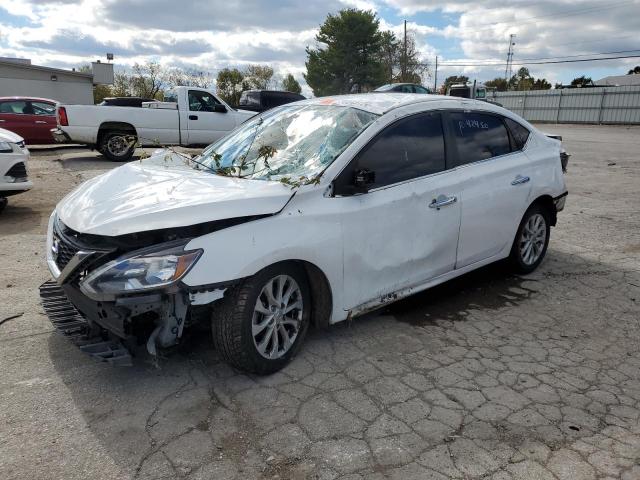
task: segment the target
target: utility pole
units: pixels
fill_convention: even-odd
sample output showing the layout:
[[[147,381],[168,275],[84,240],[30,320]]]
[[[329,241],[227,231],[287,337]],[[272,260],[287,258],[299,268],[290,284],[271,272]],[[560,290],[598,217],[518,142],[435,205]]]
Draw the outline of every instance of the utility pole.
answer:
[[[403,52],[402,81],[404,82],[406,81],[407,67],[407,22],[408,21],[404,20],[404,33]]]
[[[510,34],[509,41],[509,45],[506,64],[505,71],[505,81],[508,82],[511,77],[512,73],[513,49],[515,45],[514,39],[516,35],[514,34]]]
[[[438,64],[438,56],[436,56],[435,59],[435,63],[434,82],[434,93],[438,92],[437,91],[437,82]]]

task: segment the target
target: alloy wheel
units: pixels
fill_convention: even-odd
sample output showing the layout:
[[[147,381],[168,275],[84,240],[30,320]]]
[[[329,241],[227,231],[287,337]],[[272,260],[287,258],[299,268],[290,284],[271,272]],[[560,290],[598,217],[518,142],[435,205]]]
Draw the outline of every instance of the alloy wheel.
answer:
[[[529,266],[535,264],[543,253],[547,234],[547,228],[544,216],[540,213],[536,213],[529,218],[523,227],[519,241],[519,252],[523,263]]]
[[[292,347],[300,331],[303,317],[303,299],[301,290],[295,279],[288,275],[278,275],[267,282],[263,287],[256,301],[252,319],[252,334],[255,347],[262,357],[269,359],[277,359],[286,354]]]

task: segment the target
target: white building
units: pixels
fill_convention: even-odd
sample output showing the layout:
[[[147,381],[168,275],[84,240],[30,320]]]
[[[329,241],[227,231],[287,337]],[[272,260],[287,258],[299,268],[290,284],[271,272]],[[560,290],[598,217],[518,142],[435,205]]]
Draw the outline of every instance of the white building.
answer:
[[[18,59],[0,58],[0,97],[11,96],[19,96],[48,98],[62,103],[83,104],[93,104],[93,85],[113,83],[113,64],[96,62],[92,63],[91,72],[87,73],[34,65],[27,59]]]

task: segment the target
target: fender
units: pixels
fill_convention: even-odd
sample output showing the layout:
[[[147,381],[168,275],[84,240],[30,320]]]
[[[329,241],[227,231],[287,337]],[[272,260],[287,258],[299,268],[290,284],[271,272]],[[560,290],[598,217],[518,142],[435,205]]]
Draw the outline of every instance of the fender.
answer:
[[[343,276],[342,272],[343,254],[342,225],[334,210],[334,202],[323,196],[321,186],[303,191],[299,191],[279,214],[232,227],[195,238],[186,245],[185,249],[203,249],[202,257],[181,281],[189,287],[216,284],[225,284],[251,276],[267,266],[283,261],[300,260],[308,262],[319,268],[326,275],[332,293],[333,303],[331,323],[341,320],[347,316],[343,309]]]

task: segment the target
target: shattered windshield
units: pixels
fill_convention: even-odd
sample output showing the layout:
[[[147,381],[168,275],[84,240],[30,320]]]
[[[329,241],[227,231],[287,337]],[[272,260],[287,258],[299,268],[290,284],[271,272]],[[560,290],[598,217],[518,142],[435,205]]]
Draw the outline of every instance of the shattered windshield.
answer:
[[[198,159],[198,163],[204,165],[220,174],[256,179],[283,181],[285,177],[300,178],[310,178],[321,173],[368,125],[376,119],[377,115],[354,108],[330,105],[287,105],[270,110],[259,116],[251,119],[229,135],[208,147]]]

